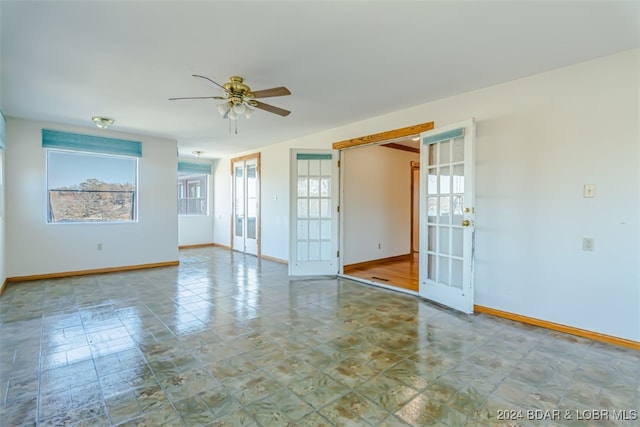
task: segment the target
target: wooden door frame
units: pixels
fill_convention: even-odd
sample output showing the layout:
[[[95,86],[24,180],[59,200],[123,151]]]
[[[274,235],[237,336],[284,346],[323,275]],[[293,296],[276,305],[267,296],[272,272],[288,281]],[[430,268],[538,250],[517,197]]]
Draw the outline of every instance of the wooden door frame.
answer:
[[[420,162],[412,161],[410,162],[411,184],[411,196],[410,219],[411,223],[410,232],[410,253],[413,254],[417,251],[414,250],[415,245],[414,236],[415,217],[414,216],[415,206],[414,202],[415,196],[416,185],[419,187],[420,180],[419,175],[416,184],[415,174],[414,172],[420,170]],[[419,243],[419,237],[418,239],[418,245]],[[418,205],[419,207],[419,200]]]
[[[261,153],[258,152],[230,159],[231,191],[231,206],[232,206],[230,222],[230,246],[231,250],[234,250],[234,226],[235,204],[235,186],[234,163],[239,162],[244,162],[255,159],[256,160],[257,198],[256,223],[256,254],[257,258],[261,258]]]
[[[338,150],[382,142],[388,140],[415,135],[417,135],[423,132],[434,129],[434,122],[433,121],[396,129],[395,129],[369,135],[332,143],[332,147],[334,150]]]

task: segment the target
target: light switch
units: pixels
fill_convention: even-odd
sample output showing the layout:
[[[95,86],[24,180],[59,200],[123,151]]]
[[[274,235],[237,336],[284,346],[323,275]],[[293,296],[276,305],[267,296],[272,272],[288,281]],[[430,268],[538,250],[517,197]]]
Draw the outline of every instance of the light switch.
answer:
[[[593,184],[586,184],[584,185],[583,196],[586,198],[591,198],[595,197],[595,185]]]
[[[585,238],[587,237],[583,238],[583,251],[594,251],[594,239],[592,238]]]

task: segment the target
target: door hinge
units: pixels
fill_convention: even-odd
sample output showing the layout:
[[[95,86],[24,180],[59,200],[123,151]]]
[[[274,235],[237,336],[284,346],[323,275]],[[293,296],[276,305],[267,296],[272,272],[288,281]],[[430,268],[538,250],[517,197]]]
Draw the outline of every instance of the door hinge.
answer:
[[[338,252],[337,250],[337,255],[336,255],[339,259],[340,254],[339,250]]]
[[[341,166],[341,162],[339,159],[337,162],[337,167],[340,168]]]
[[[337,206],[337,211],[339,214],[340,210],[340,206]]]

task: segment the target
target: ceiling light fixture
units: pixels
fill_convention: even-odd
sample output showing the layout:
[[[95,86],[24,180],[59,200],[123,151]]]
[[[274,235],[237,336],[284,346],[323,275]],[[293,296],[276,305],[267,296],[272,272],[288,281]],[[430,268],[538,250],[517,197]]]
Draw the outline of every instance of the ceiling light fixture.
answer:
[[[238,97],[232,97],[225,102],[217,106],[218,111],[223,118],[234,122],[235,133],[237,134],[237,120],[241,115],[248,119],[251,117],[255,110],[250,106],[249,102]],[[230,129],[231,132],[231,123],[229,123]]]
[[[106,129],[111,125],[114,123],[114,119],[108,118],[107,117],[93,116],[91,119],[95,124],[98,127],[102,129]]]

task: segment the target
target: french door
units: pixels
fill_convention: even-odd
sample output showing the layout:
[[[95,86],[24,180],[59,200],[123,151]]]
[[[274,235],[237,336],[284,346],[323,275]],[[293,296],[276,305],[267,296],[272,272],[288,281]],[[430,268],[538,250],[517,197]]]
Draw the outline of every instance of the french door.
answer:
[[[254,255],[259,255],[259,156],[252,156],[254,157],[236,159],[232,160],[233,204],[232,247],[234,250]]]
[[[318,275],[335,275],[338,271],[338,190],[337,155],[329,150],[292,150],[290,164],[291,176],[290,223],[290,245],[289,274],[293,276]]]
[[[420,202],[420,235],[419,294],[423,297],[466,313],[472,313],[474,301],[473,278],[473,253],[475,218],[473,179],[475,123],[472,119],[465,122],[421,133]]]

